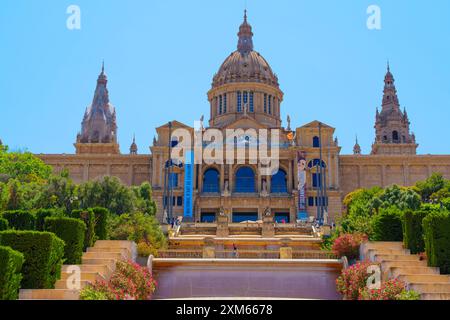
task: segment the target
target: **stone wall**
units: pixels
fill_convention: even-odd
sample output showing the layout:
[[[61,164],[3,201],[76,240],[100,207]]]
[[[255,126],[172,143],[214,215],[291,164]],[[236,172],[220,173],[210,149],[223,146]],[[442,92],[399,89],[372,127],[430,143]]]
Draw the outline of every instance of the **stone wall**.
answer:
[[[388,156],[378,155],[363,156],[353,155],[345,155],[339,157],[340,178],[341,188],[343,196],[359,188],[368,188],[376,186],[386,187],[395,184],[403,186],[412,186],[418,181],[426,179],[433,173],[437,172],[443,174],[445,178],[450,179],[450,155],[392,155]]]
[[[125,184],[129,186],[134,185],[139,185],[146,181],[151,182],[151,155],[98,155],[92,154],[70,155],[58,154],[60,155],[45,155],[41,154],[37,156],[47,164],[52,166],[56,174],[67,168],[71,178],[77,183],[87,182],[85,181],[100,179],[105,176],[113,176],[117,177]]]

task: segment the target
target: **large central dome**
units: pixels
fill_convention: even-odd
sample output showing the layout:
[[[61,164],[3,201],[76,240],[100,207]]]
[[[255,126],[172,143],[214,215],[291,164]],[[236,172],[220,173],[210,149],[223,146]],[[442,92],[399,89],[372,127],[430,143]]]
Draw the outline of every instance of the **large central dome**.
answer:
[[[245,82],[255,82],[264,83],[272,86],[279,87],[277,75],[276,77],[267,61],[257,52],[253,50],[253,39],[252,27],[247,21],[247,16],[245,12],[244,21],[240,27],[238,35],[239,39],[238,46],[238,50],[234,52],[226,59],[213,79],[213,87],[217,87],[228,83]]]

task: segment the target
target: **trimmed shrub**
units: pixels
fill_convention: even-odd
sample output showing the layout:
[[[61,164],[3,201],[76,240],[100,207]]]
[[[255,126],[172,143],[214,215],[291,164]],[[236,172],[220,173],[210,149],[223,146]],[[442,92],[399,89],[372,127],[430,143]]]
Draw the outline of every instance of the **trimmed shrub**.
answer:
[[[97,207],[92,209],[93,213],[94,211],[95,221],[95,231],[96,239],[101,240],[106,240],[108,237],[108,221],[110,213],[108,209],[100,207]]]
[[[416,254],[424,252],[425,248],[425,245],[423,237],[423,233],[422,222],[425,217],[429,212],[422,210],[416,211],[412,211],[410,210],[403,213],[403,241],[405,248],[410,249],[412,254]]]
[[[373,232],[372,239],[376,241],[403,241],[403,234],[401,217],[401,213],[399,209],[392,207],[390,208],[380,210],[380,213],[374,217],[373,224]]]
[[[2,213],[1,217],[7,220],[8,220],[9,226],[11,228],[17,230],[35,230],[36,224],[36,218],[34,214],[28,211],[18,210],[14,211],[6,211]]]
[[[429,266],[435,267],[439,267],[442,274],[450,274],[450,211],[441,211],[439,212],[432,212],[423,219],[423,225],[425,244],[426,252],[428,259]]]
[[[9,229],[9,225],[8,220],[4,219],[5,218],[0,218],[0,231],[8,230]]]
[[[23,253],[25,260],[22,270],[23,278],[21,284],[22,289],[53,289],[56,281],[60,278],[61,272],[62,259],[64,254],[64,241],[58,238],[55,234],[47,232],[25,231],[20,231],[11,230],[0,232],[0,245],[9,246],[13,249]]]
[[[0,246],[0,300],[14,300],[18,299],[18,293],[20,288],[20,284],[22,277],[21,271],[24,260],[23,254],[8,247]]]
[[[45,218],[49,217],[53,217],[57,215],[57,211],[54,209],[40,209],[35,212],[36,219],[36,230],[39,231],[44,231],[44,228]]]
[[[84,244],[84,248],[82,249],[86,250],[88,247],[92,247],[94,245],[95,237],[95,217],[94,213],[91,209],[88,209],[84,210],[73,210],[70,215],[71,218],[79,219],[83,221],[85,224],[87,229],[86,230]]]
[[[61,217],[62,218],[54,217],[46,217],[44,227],[46,231],[54,233],[61,239],[65,242],[64,253],[65,263],[74,265],[81,264],[86,230],[86,226],[84,222],[78,219],[69,218]]]

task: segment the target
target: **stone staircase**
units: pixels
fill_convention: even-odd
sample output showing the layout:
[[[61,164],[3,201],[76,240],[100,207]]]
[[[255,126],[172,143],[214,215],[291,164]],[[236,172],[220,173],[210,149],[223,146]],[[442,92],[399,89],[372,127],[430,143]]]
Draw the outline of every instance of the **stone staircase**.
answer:
[[[19,299],[22,300],[78,300],[79,296],[80,290],[76,289],[72,289],[73,284],[68,280],[73,274],[74,267],[78,267],[81,271],[80,278],[80,287],[81,289],[97,280],[103,280],[108,281],[115,269],[116,262],[122,260],[136,260],[136,243],[129,241],[112,241],[100,240],[95,243],[94,247],[88,248],[82,257],[82,264],[76,266],[62,265],[61,279],[56,282],[55,289],[40,289],[20,290]]]
[[[408,289],[413,290],[420,293],[422,300],[450,300],[450,276],[440,274],[439,268],[428,267],[426,261],[421,261],[418,255],[411,255],[410,250],[404,249],[402,242],[368,242],[361,245],[361,260],[368,260],[380,263],[382,274],[382,280],[385,281],[392,278],[396,278],[405,282]]]

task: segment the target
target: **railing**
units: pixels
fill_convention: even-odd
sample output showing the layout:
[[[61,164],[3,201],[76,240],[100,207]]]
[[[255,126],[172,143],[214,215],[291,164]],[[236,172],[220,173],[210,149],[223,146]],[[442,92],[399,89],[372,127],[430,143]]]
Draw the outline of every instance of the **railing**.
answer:
[[[186,258],[190,259],[192,258],[197,259],[201,259],[203,256],[203,251],[201,250],[161,250],[159,251],[158,252],[158,258]]]
[[[300,251],[293,251],[292,254],[292,258],[295,259],[339,259],[339,257],[334,254],[335,253],[319,250],[304,250]]]
[[[224,250],[220,251],[216,251],[216,258],[223,259],[279,259],[280,255],[279,250],[236,250],[238,251],[230,250]]]

